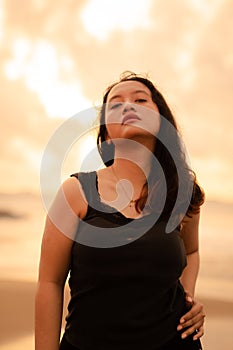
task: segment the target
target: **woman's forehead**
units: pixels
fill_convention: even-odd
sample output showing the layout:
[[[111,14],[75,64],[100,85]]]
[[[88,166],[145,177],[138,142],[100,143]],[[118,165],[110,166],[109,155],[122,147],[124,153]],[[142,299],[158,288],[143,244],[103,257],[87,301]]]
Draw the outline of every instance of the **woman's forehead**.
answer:
[[[151,92],[150,92],[149,88],[142,83],[137,81],[129,80],[131,81],[124,81],[117,84],[110,90],[107,100],[110,100],[112,97],[120,95],[118,96],[120,96],[124,94],[132,94],[138,92],[144,92],[151,96]]]

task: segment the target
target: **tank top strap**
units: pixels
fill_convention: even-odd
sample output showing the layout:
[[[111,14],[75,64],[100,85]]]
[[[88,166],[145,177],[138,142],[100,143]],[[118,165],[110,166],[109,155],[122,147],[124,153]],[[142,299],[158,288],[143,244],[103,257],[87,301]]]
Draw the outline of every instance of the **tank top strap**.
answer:
[[[99,199],[97,188],[97,176],[96,171],[93,171],[89,172],[81,172],[70,175],[72,177],[76,177],[79,181],[81,185],[87,201],[90,206],[94,205],[93,207],[95,207],[94,202],[95,204],[98,202],[98,197]]]

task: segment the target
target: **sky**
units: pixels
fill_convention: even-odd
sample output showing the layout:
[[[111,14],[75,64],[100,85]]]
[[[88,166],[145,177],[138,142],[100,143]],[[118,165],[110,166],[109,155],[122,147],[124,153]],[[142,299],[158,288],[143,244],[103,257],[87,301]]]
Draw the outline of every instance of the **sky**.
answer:
[[[233,146],[232,134],[233,118],[233,39],[232,22],[233,0],[68,0],[64,1],[52,0],[0,0],[0,95],[1,105],[0,192],[40,191],[40,172],[44,151],[55,131],[74,115],[78,113],[77,135],[89,125],[81,116],[80,112],[94,107],[101,103],[102,96],[107,86],[119,78],[120,73],[126,70],[148,75],[165,97],[176,118],[184,139],[193,168],[201,185],[205,190],[208,199],[233,202],[233,166],[232,162]],[[88,149],[93,139],[84,138],[77,149],[73,148],[73,154],[67,154],[68,165],[64,165],[64,173],[76,172],[80,163],[80,150]]]

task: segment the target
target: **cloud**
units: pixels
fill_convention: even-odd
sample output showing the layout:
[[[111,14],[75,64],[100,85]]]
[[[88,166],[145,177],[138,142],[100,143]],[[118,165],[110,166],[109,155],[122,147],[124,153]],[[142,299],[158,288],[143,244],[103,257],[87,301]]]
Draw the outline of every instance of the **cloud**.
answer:
[[[230,133],[232,126],[232,97],[233,79],[232,75],[233,57],[232,47],[233,37],[231,25],[232,2],[215,0],[210,4],[206,1],[181,0],[177,1],[165,0],[151,1],[148,18],[149,26],[124,28],[128,16],[121,16],[122,26],[112,27],[105,23],[105,40],[98,40],[86,29],[81,17],[83,12],[90,2],[84,0],[64,2],[51,1],[24,0],[16,10],[14,1],[7,0],[4,4],[4,23],[0,64],[5,68],[7,63],[14,62],[13,45],[23,38],[30,43],[30,51],[27,55],[27,73],[23,73],[15,80],[9,80],[1,70],[3,97],[2,111],[4,116],[3,127],[3,148],[7,154],[7,142],[18,136],[27,140],[23,145],[34,145],[35,149],[44,146],[46,137],[59,125],[59,121],[48,118],[48,114],[58,115],[60,110],[64,108],[62,113],[70,114],[69,106],[75,106],[74,101],[77,97],[77,113],[84,99],[90,102],[90,107],[94,104],[98,104],[107,85],[118,79],[120,73],[126,69],[141,73],[148,73],[168,100],[180,124],[192,158],[196,159],[197,171],[204,180],[204,185],[208,185],[208,178],[204,173],[204,160],[215,159],[218,165],[224,163],[224,186],[228,187],[229,179],[226,175],[231,167],[232,144]],[[41,46],[40,61],[36,63],[35,52]],[[51,53],[46,55],[45,44],[52,49]],[[108,6],[101,9],[107,16]],[[37,78],[43,82],[39,88]],[[97,15],[95,24],[101,19]],[[55,60],[49,62],[54,54]],[[65,104],[61,104],[64,95]],[[54,89],[54,95],[50,92]]]
[[[110,0],[89,0],[81,12],[80,17],[86,31],[92,36],[100,40],[106,40],[112,32],[121,30],[124,32],[132,31],[132,30],[140,28],[142,29],[146,28],[150,28],[150,18],[149,14],[150,10],[151,0],[144,0],[143,2],[140,0],[135,0],[132,7],[132,0],[120,0],[113,2],[108,1]]]
[[[198,127],[200,132],[199,136],[203,136],[203,143],[206,147],[206,151],[215,153],[219,156],[228,157],[233,153],[233,145],[231,139],[230,131],[232,126],[232,114],[233,108],[232,104],[233,78],[233,60],[232,62],[233,52],[232,46],[233,38],[233,33],[230,29],[231,15],[233,8],[233,3],[226,1],[219,10],[209,24],[203,31],[193,56],[193,64],[195,72],[195,78],[188,92],[180,94],[183,100],[183,105],[187,112],[188,117],[187,122],[192,122],[194,130],[193,134],[194,138],[198,132]],[[206,138],[209,142],[204,142]],[[205,152],[205,148],[203,148],[202,152]]]

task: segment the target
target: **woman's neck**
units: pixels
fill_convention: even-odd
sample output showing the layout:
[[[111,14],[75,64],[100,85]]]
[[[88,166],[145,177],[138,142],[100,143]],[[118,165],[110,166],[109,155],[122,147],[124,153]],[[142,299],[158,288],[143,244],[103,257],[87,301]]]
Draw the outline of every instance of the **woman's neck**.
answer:
[[[120,140],[115,143],[115,149],[114,162],[112,166],[120,180],[121,178],[132,179],[137,179],[145,182],[149,175],[153,153],[149,149],[137,142],[130,140]]]

